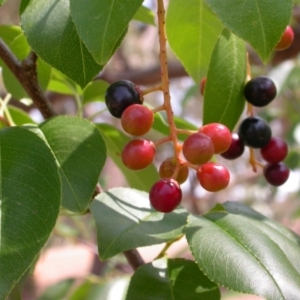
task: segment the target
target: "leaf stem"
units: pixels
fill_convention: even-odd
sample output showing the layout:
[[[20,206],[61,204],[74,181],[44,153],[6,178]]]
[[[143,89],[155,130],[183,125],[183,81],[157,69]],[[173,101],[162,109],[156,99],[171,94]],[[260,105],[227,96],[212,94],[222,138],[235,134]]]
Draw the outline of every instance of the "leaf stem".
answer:
[[[172,247],[172,244],[180,240],[184,235],[180,235],[180,236],[173,240],[166,243],[164,247],[154,260],[156,260],[165,256],[166,252],[170,247],[171,245]]]

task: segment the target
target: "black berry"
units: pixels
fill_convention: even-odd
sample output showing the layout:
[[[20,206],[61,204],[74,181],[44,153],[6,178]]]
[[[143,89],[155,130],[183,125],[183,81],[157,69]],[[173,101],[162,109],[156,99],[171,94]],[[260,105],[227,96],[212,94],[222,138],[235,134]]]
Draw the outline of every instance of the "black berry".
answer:
[[[237,133],[234,133],[232,134],[231,143],[228,149],[224,152],[220,154],[220,155],[226,159],[232,160],[237,158],[241,156],[243,154],[245,146],[241,139],[239,137]]]
[[[245,145],[246,145],[253,148],[262,148],[267,145],[271,138],[272,133],[270,128],[268,124],[261,118],[256,116],[257,117],[249,117],[243,120],[239,127],[238,132],[239,137]]]
[[[276,87],[274,83],[270,78],[262,76],[257,77],[251,79],[251,80],[247,82],[244,88],[244,95],[247,101],[254,106],[258,107],[262,107],[265,106],[271,102],[276,96],[277,92]]]
[[[117,118],[121,118],[123,111],[129,106],[135,104],[142,104],[143,100],[141,95],[136,85],[130,81],[125,80],[121,80],[116,82],[109,86],[106,92],[105,97],[105,102],[108,109],[111,114],[112,115]]]
[[[265,179],[266,179],[268,183],[274,186],[279,186],[285,183],[287,180],[289,176],[290,171],[289,169],[284,163],[280,162],[281,163],[273,164],[268,164],[264,167],[264,171],[263,171]]]

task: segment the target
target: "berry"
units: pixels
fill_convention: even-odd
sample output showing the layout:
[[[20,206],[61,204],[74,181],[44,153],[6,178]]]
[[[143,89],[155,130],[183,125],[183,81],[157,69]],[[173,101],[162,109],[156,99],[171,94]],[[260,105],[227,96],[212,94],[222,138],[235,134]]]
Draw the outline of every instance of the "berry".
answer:
[[[160,212],[167,213],[172,211],[180,204],[182,197],[182,192],[180,187],[177,181],[173,179],[169,178],[163,178],[156,182],[152,187],[149,193],[150,202],[154,209]]]
[[[230,177],[229,171],[222,165],[218,163],[210,162],[207,163],[202,165],[197,169],[197,177],[199,182],[204,189],[211,192],[216,192],[221,190],[227,187],[229,183]]]
[[[239,137],[245,145],[246,145],[253,148],[262,148],[267,145],[271,138],[272,133],[270,128],[266,122],[261,118],[256,116],[257,117],[249,117],[243,120],[239,127],[238,132]]]
[[[249,81],[246,84],[244,88],[244,95],[247,101],[254,106],[258,107],[262,107],[267,105],[276,97],[277,91],[276,87],[274,83],[270,78],[263,76],[259,76],[254,78],[253,78]]]
[[[225,152],[221,153],[221,156],[225,158],[230,160],[235,159],[239,157],[243,154],[245,146],[244,145],[244,144],[239,137],[237,133],[233,133],[231,139],[231,143],[229,147]]]
[[[204,92],[207,78],[206,77],[202,78],[202,79],[200,83],[200,92],[203,97],[204,93]]]
[[[219,123],[212,123],[205,125],[200,128],[199,131],[200,132],[210,137],[213,143],[214,147],[214,152],[215,154],[219,154],[225,152],[229,147],[231,143],[231,133],[229,129],[224,125]]]
[[[106,91],[105,98],[105,102],[107,107],[109,111],[113,116],[120,119],[122,114],[127,107],[133,104],[142,104],[143,99],[138,88],[130,81],[125,80],[121,80],[116,82],[109,86]]]
[[[288,152],[288,147],[285,141],[282,139],[278,137],[272,137],[267,145],[260,150],[263,159],[269,163],[274,164],[278,163],[285,159],[286,156]]]
[[[121,156],[123,164],[127,167],[132,170],[139,170],[145,168],[152,163],[155,153],[155,146],[153,142],[149,140],[145,139],[135,139],[127,143],[123,149]]]
[[[293,29],[289,26],[287,26],[280,40],[276,46],[275,45],[275,50],[283,50],[289,48],[292,43],[294,39],[294,33]]]
[[[125,132],[132,135],[136,136],[140,136],[146,134],[151,128],[154,120],[154,116],[152,111],[147,107],[140,104],[133,104],[126,108],[123,113],[121,117],[121,124]]]
[[[208,136],[198,132],[191,135],[185,140],[183,144],[182,149],[183,154],[186,159],[186,160],[192,164],[202,164],[208,162],[212,157],[214,153],[214,149],[212,140]]]
[[[176,166],[176,160],[174,157],[170,157],[163,161],[159,169],[159,176],[162,178],[171,178],[175,170]],[[179,171],[175,179],[180,184],[184,183],[187,179],[188,178],[189,170],[187,166],[181,166]]]
[[[268,183],[274,186],[279,186],[285,183],[287,180],[289,176],[290,171],[289,169],[284,163],[280,162],[281,163],[273,164],[269,164],[265,165],[263,172],[264,176]]]

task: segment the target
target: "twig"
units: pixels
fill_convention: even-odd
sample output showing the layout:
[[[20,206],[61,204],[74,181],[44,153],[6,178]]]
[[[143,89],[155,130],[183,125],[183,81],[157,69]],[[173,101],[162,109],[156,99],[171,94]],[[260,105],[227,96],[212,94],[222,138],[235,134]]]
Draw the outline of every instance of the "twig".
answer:
[[[39,84],[37,79],[36,64],[37,56],[33,51],[21,62],[16,58],[1,38],[0,40],[0,57],[19,81],[22,86],[34,103],[35,105],[40,111],[45,119],[49,118],[56,115],[50,103],[46,97]]]
[[[135,270],[141,266],[145,264],[145,263],[143,259],[140,255],[138,251],[135,249],[131,249],[133,250],[128,250],[123,252],[128,262],[134,270]]]

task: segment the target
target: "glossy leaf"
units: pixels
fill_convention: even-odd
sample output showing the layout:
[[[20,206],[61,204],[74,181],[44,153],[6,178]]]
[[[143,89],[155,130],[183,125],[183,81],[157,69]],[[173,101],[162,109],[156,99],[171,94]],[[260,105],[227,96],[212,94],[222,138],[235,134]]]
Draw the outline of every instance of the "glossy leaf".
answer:
[[[101,260],[105,260],[114,256],[123,251],[145,246],[162,243],[176,238],[180,236],[186,222],[187,212],[183,209],[178,208],[171,213],[164,214],[156,211],[151,207],[148,194],[134,189],[126,188],[114,188],[96,196],[90,207],[93,216],[96,223],[97,231],[99,255]]]
[[[141,5],[143,1],[141,0],[96,0],[71,0],[70,3],[71,15],[76,27],[77,31],[83,42],[96,61],[101,65],[106,64],[112,55],[124,34],[127,29],[128,23]]]
[[[204,0],[177,0],[175,1],[170,1],[167,12],[166,23],[167,36],[170,46],[185,68],[188,73],[194,80],[198,85],[202,77],[206,75],[212,51],[217,40],[222,30],[223,26],[219,20],[210,10],[207,6]]]
[[[163,258],[146,264],[137,269],[131,279],[126,298],[126,300],[150,300],[154,299],[177,300],[187,299],[208,300],[220,300],[220,292],[218,286],[212,282],[200,271],[195,262],[183,259],[169,259]]]
[[[63,0],[59,1],[55,0],[42,1],[38,0],[32,0],[28,5],[21,18],[22,28],[32,49],[47,63],[72,79],[82,87],[86,86],[103,67],[97,63],[89,52],[81,39],[78,35],[70,14],[69,4],[69,0]],[[85,3],[84,11],[88,11]],[[84,19],[87,24],[92,25]]]
[[[109,86],[110,85],[106,82],[102,80],[97,80],[88,84],[83,91],[83,102],[84,104],[95,101],[104,101],[105,92]]]
[[[191,250],[199,267],[208,277],[219,285],[244,293],[257,295],[269,300],[298,299],[300,292],[300,243],[300,238],[279,224],[267,218],[243,204],[235,202],[228,202],[223,205],[219,205],[210,212],[202,216],[189,216],[186,235]]]
[[[153,25],[155,26],[155,15],[153,11],[147,7],[146,7],[142,5],[133,16],[133,20],[139,21],[143,23]]]
[[[238,0],[227,0],[225,5],[224,0],[206,0],[207,3],[220,19],[225,27],[241,38],[250,43],[252,47],[256,50],[264,62],[267,61],[274,48],[279,41],[286,27],[289,23],[292,16],[293,0],[267,0],[263,1],[251,0],[244,1]]]
[[[130,187],[135,188],[140,190],[149,191],[155,181],[158,180],[158,173],[155,167],[152,164],[145,169],[137,171],[133,171],[125,167],[121,159],[121,152],[124,147],[131,139],[125,135],[120,131],[113,126],[108,124],[97,124],[97,127],[101,132],[106,143],[108,156],[110,157],[119,168],[124,175]],[[107,174],[108,180],[114,180]]]
[[[1,194],[0,220],[1,218],[0,235],[0,299],[5,299],[12,288],[18,281],[23,274],[29,267],[48,239],[55,224],[59,211],[61,200],[61,184],[57,166],[53,155],[44,141],[39,138],[33,133],[25,129],[16,127],[2,129],[0,132],[0,156],[1,168],[0,172],[1,180],[0,186]]]
[[[206,124],[214,122],[218,122],[224,124],[231,130],[234,128],[245,106],[245,102],[243,93],[246,77],[246,54],[245,43],[226,29],[225,28],[214,49],[210,64],[205,87],[203,115],[203,123]]]
[[[100,133],[94,125],[88,121],[81,118],[60,116],[46,121],[40,125],[40,129],[56,158],[58,164],[62,182],[62,206],[73,212],[82,212],[86,211],[95,189],[101,171],[106,159],[106,150],[104,141]]]

